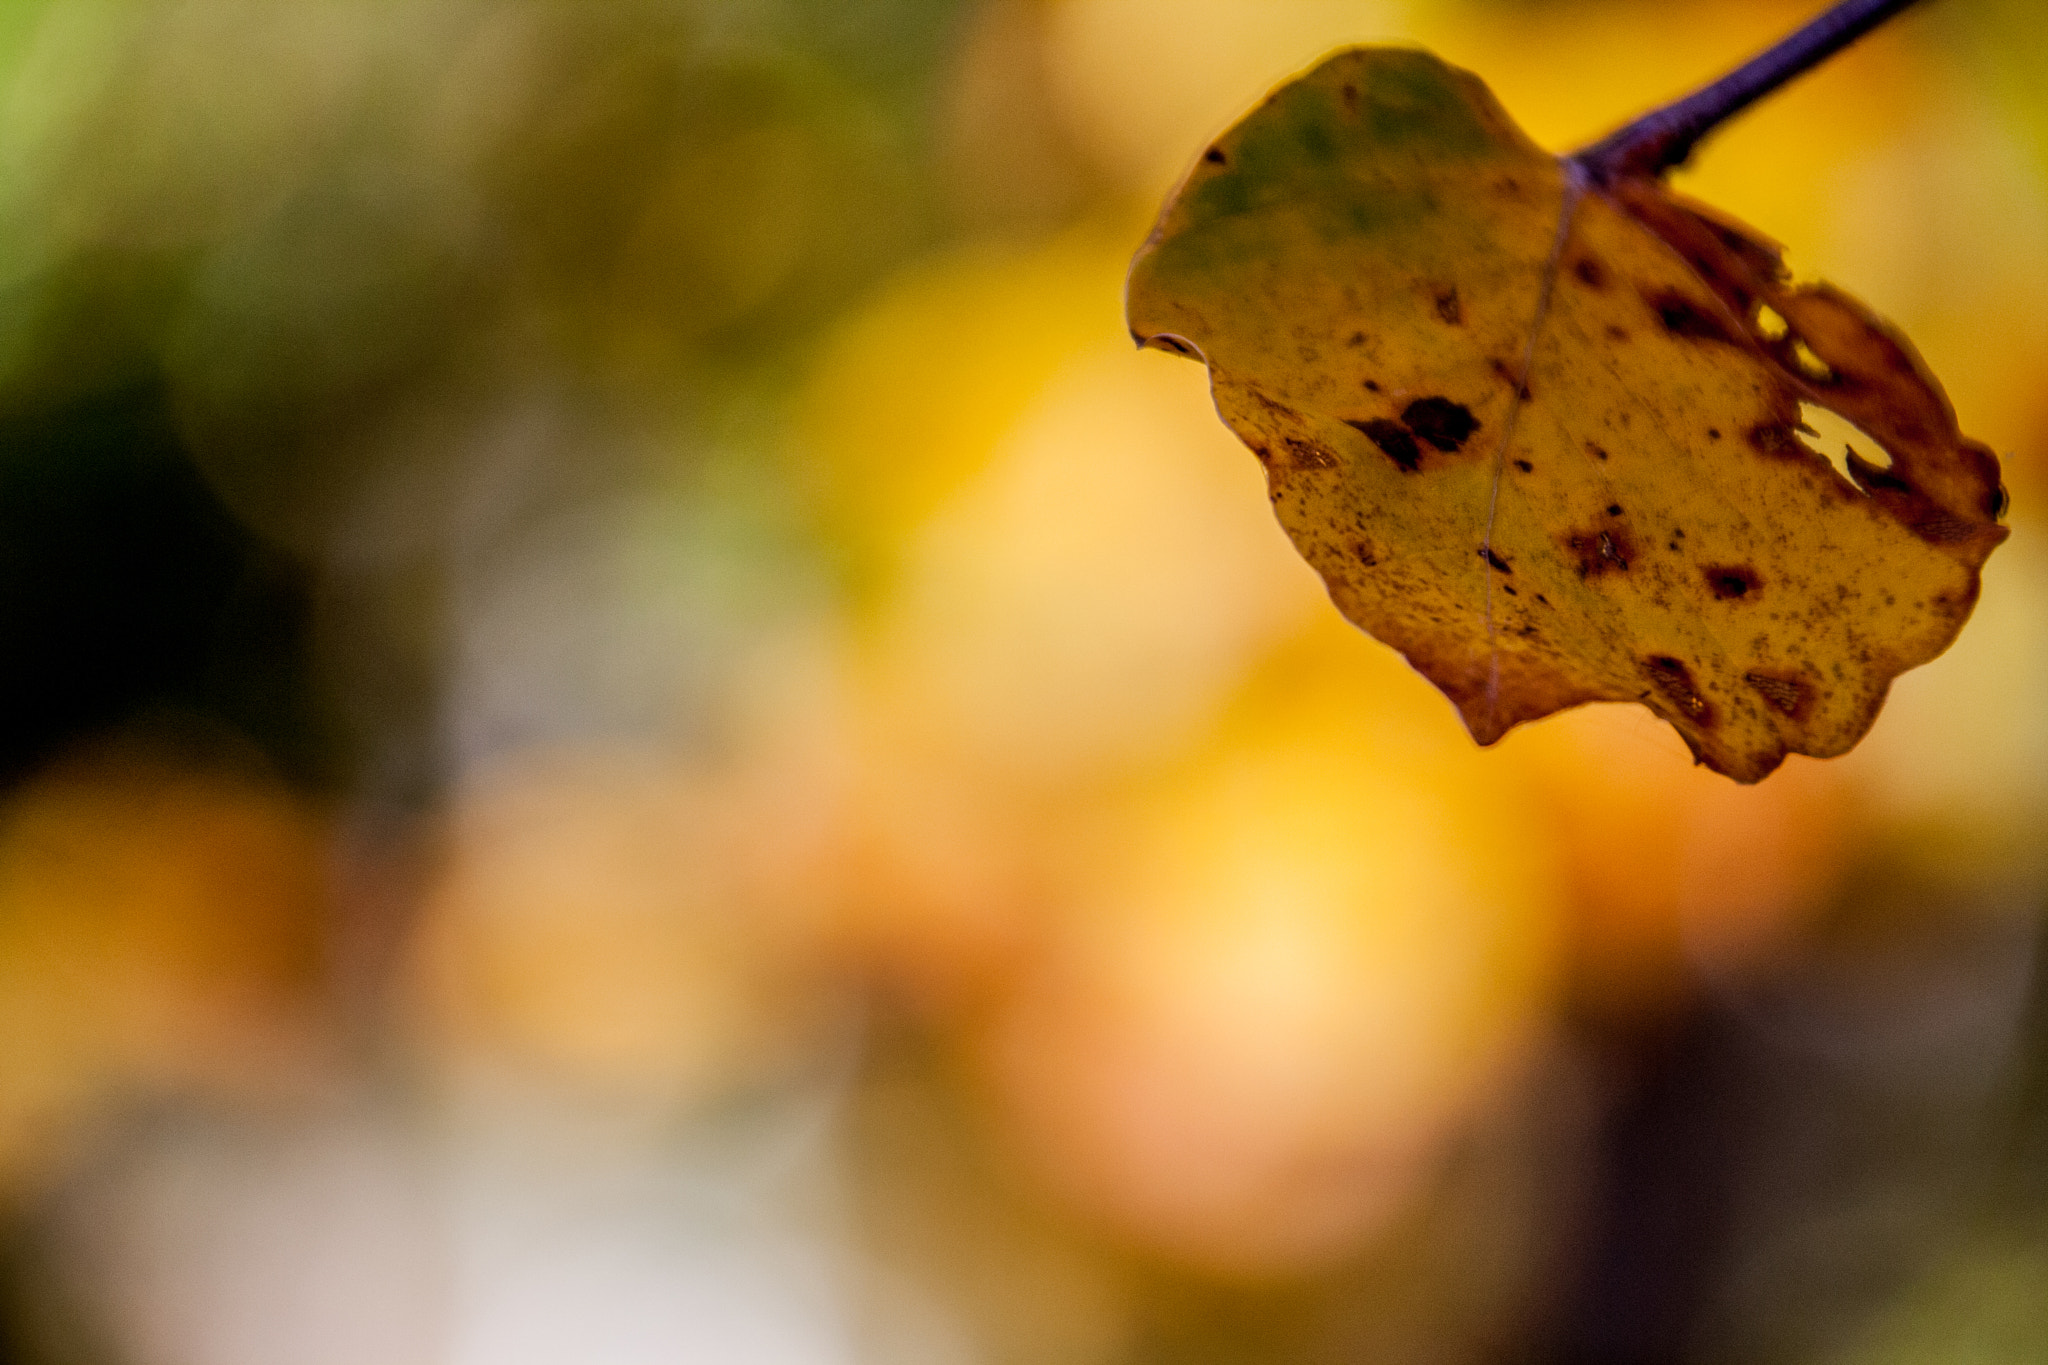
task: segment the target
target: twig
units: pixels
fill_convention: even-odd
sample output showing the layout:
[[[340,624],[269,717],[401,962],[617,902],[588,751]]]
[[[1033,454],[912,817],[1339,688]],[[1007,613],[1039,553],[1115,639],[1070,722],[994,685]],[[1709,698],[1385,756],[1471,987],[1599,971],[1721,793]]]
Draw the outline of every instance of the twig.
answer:
[[[1571,156],[1595,183],[1605,184],[1622,175],[1656,176],[1685,162],[1700,139],[1724,120],[1829,57],[1917,1],[1913,0],[1842,0],[1770,48],[1692,94],[1653,111]]]

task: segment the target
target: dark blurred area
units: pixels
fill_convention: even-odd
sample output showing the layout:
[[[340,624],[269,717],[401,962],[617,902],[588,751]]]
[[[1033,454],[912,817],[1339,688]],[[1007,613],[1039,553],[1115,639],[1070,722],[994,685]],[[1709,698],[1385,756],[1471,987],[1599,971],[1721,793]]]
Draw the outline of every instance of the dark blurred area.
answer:
[[[13,414],[0,436],[0,544],[4,544],[6,598],[0,617],[18,660],[7,681],[6,780],[18,781],[74,741],[160,711],[209,716],[267,742],[265,748],[307,781],[318,778],[318,728],[311,722],[304,654],[308,583],[304,565],[266,546],[230,515],[195,469],[172,422],[162,386],[144,378],[126,386],[74,396]]]
[[[1836,280],[1903,325],[1948,385],[1965,428],[2003,453],[2017,510],[1974,620],[1950,654],[1903,679],[1862,748],[1737,789],[1640,709],[1587,707],[1479,752],[1400,658],[1344,626],[1269,516],[1256,465],[1215,419],[1199,367],[1128,347],[1123,267],[1194,150],[1275,82],[1346,42],[1419,42],[1480,73],[1539,141],[1565,148],[1713,75],[1808,15],[1790,0],[609,0],[12,0],[0,5],[0,688],[0,1361],[10,1365],[655,1365],[1335,1365],[2048,1362],[2048,993],[2039,986],[2048,853],[2048,571],[2035,504],[2048,398],[2048,115],[2031,4],[1951,0],[1922,7],[1716,137],[1680,184],[1787,242],[1798,270]]]

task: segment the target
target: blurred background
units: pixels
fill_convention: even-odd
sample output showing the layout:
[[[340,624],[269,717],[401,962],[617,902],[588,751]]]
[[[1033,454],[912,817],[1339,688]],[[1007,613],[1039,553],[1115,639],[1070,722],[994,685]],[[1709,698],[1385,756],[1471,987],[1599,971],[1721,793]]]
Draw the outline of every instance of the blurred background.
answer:
[[[2048,1361],[2048,1001],[2034,979],[2048,871],[2048,484],[2048,49],[2035,0],[1938,0],[1726,129],[1679,182],[1788,243],[1796,270],[1841,282],[1904,326],[1948,385],[1966,430],[2005,453],[2016,511],[1974,620],[1949,655],[1907,677],[1859,751],[1742,789],[1701,770],[1645,711],[1589,707],[1477,751],[1436,692],[1340,619],[1270,518],[1257,466],[1213,416],[1199,365],[1129,347],[1121,276],[1162,197],[1205,141],[1273,84],[1341,43],[1419,42],[1480,73],[1539,142],[1566,149],[1724,69],[1819,7],[1794,0],[4,0],[0,28],[0,1359],[11,1365],[1244,1365]]]

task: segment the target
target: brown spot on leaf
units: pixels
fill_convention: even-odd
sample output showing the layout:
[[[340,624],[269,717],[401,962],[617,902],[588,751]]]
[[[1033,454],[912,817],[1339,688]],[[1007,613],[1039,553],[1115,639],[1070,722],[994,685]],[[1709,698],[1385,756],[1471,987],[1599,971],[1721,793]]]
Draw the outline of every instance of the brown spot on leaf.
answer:
[[[1746,441],[1760,453],[1777,457],[1796,457],[1804,452],[1804,448],[1798,440],[1792,428],[1784,424],[1764,423],[1751,428],[1746,434]]]
[[[1934,544],[1950,544],[1966,540],[1976,533],[1976,526],[1944,510],[1936,510],[1933,514],[1913,522],[1910,529],[1922,539]]]
[[[1478,554],[1495,570],[1504,574],[1512,574],[1513,570],[1507,562],[1489,545],[1479,547]]]
[[[1796,721],[1803,721],[1811,708],[1813,690],[1800,679],[1753,670],[1744,675],[1744,680],[1757,691],[1774,711]]]
[[[1518,459],[1513,462],[1517,468],[1525,474],[1533,472],[1533,464],[1527,460],[1523,459]]]
[[[1465,406],[1443,397],[1428,397],[1411,402],[1403,411],[1402,418],[1413,434],[1443,452],[1456,452],[1480,425]]]
[[[1422,453],[1414,438],[1406,428],[1391,420],[1381,418],[1362,422],[1350,421],[1346,423],[1364,434],[1405,472],[1414,472],[1419,468]]]
[[[1293,437],[1284,437],[1283,442],[1290,454],[1292,467],[1298,470],[1334,468],[1339,464],[1334,454],[1315,442]]]
[[[1204,152],[1204,160],[1212,164],[1223,165],[1227,164],[1227,159],[1225,154],[1219,147],[1211,146]]]
[[[1435,312],[1441,321],[1449,325],[1462,325],[1462,308],[1457,289],[1451,287],[1439,291],[1435,294],[1434,303]]]
[[[1710,728],[1716,723],[1713,708],[1700,694],[1687,665],[1675,657],[1659,655],[1644,659],[1643,666],[1658,689],[1675,704],[1686,718],[1702,728]]]
[[[1694,301],[1675,289],[1666,289],[1645,297],[1645,301],[1656,314],[1666,330],[1676,336],[1734,344],[1735,340],[1721,320],[1707,306]]]
[[[1618,516],[1622,515],[1622,507],[1618,504],[1609,504],[1605,510],[1607,515],[1612,516]]]
[[[1250,388],[1247,393],[1269,413],[1286,420],[1295,421],[1300,420],[1300,415],[1290,408],[1276,401],[1260,388]]]
[[[1609,458],[1608,453],[1605,449],[1589,441],[1585,444],[1587,452],[1599,460],[1605,461]]]
[[[1531,390],[1525,382],[1518,384],[1517,373],[1505,362],[1496,358],[1489,361],[1490,367],[1495,375],[1512,389],[1518,388],[1519,397],[1526,402],[1532,398]]]
[[[1588,287],[1597,290],[1605,289],[1607,282],[1606,273],[1600,262],[1591,257],[1582,257],[1575,263],[1573,270],[1576,277]]]
[[[1367,391],[1375,393],[1380,392],[1380,387],[1374,380],[1368,379],[1364,381],[1363,386]]]
[[[1354,348],[1363,345],[1366,339],[1365,334],[1361,331],[1354,331],[1347,340],[1346,345]]]
[[[1369,568],[1377,566],[1379,561],[1377,549],[1369,542],[1360,540],[1352,542],[1350,547],[1353,557],[1362,565]]]
[[[1609,573],[1626,571],[1636,552],[1632,539],[1624,526],[1612,526],[1571,532],[1562,538],[1563,545],[1576,560],[1578,574],[1583,579],[1597,578]]]
[[[1709,427],[1708,434],[1710,439],[1716,441],[1722,439],[1722,434],[1719,429]]]
[[[1605,334],[1609,340],[1619,343],[1630,341],[1630,333],[1625,329],[1617,325],[1610,324],[1605,329]]]
[[[1706,581],[1716,597],[1723,600],[1748,598],[1754,595],[1761,586],[1761,581],[1755,570],[1747,566],[1716,566],[1705,566],[1702,571]]]

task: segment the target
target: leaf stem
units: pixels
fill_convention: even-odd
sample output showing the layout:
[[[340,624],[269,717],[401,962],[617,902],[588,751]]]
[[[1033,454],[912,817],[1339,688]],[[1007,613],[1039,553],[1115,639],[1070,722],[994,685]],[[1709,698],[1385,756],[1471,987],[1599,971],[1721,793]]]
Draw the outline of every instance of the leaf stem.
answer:
[[[1685,162],[1700,139],[1720,123],[1837,52],[1903,10],[1917,0],[1839,0],[1833,6],[1768,49],[1695,92],[1641,117],[1569,157],[1596,183],[1605,184],[1624,175],[1657,176]]]

